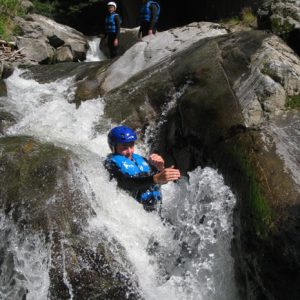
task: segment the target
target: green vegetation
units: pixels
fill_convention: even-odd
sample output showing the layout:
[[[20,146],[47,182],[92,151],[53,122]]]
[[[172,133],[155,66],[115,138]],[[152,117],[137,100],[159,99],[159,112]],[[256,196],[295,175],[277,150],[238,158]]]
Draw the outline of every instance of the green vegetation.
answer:
[[[255,22],[256,22],[256,17],[253,13],[252,9],[250,7],[246,7],[242,9],[240,18],[243,25],[249,26]]]
[[[32,2],[34,7],[33,11],[38,14],[39,14],[52,18],[55,12],[56,6],[58,5],[58,1],[45,1],[34,0],[30,1]]]
[[[13,22],[13,17],[24,14],[24,11],[21,5],[19,0],[0,0],[0,38],[6,40],[10,40],[12,35],[16,32],[15,26]]]
[[[244,7],[241,11],[240,15],[239,16],[235,16],[229,19],[222,20],[221,23],[230,27],[233,27],[238,25],[247,26],[247,27],[253,25],[256,21],[256,17],[253,13],[252,8],[248,7]]]
[[[251,155],[241,152],[239,148],[235,147],[233,151],[234,156],[236,161],[236,166],[240,171],[245,181],[247,191],[246,192],[246,197],[248,200],[249,217],[255,229],[256,234],[262,238],[267,237],[269,231],[271,227],[273,220],[273,215],[271,209],[268,204],[263,191],[264,189],[262,184],[262,180],[259,180],[259,176],[258,171],[255,167],[251,158]]]
[[[289,36],[289,33],[294,29],[294,25],[293,25],[286,20],[282,20],[282,19],[278,17],[274,17],[271,21],[272,27],[273,32],[277,34],[282,38],[285,40],[287,40]]]
[[[297,96],[287,97],[286,101],[285,106],[287,109],[299,109],[300,107],[300,95],[295,95]]]
[[[59,18],[63,16],[68,19],[72,16],[75,16],[85,8],[97,3],[102,0],[81,0],[83,1],[75,0],[62,1],[54,0],[31,0],[34,5],[34,12],[54,19]]]

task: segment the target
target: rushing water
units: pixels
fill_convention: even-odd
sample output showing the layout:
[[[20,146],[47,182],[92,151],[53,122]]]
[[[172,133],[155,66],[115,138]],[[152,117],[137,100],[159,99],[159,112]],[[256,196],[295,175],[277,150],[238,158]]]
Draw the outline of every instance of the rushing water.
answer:
[[[227,300],[237,299],[233,273],[233,261],[229,251],[232,237],[232,211],[236,200],[229,188],[224,184],[222,176],[215,170],[210,168],[198,168],[189,174],[189,178],[183,178],[177,183],[169,183],[163,187],[163,198],[162,219],[158,214],[145,212],[141,206],[124,192],[117,189],[114,181],[110,182],[101,162],[110,151],[106,141],[106,133],[114,124],[103,118],[103,103],[101,98],[84,102],[77,110],[70,101],[74,94],[72,78],[41,85],[33,80],[20,78],[21,71],[17,70],[7,80],[8,96],[0,98],[3,109],[12,113],[17,119],[17,123],[6,131],[6,135],[30,135],[40,139],[71,150],[75,155],[76,165],[74,171],[96,214],[90,220],[88,229],[94,243],[98,231],[105,232],[108,238],[115,239],[125,248],[127,257],[133,267],[132,271],[137,278],[141,295],[146,299]],[[0,299],[21,299],[22,290],[28,290],[28,299],[47,299],[47,290],[49,286],[49,252],[42,238],[32,235],[25,240],[10,221],[1,214],[0,219],[2,245],[0,249],[3,257],[0,263]],[[33,267],[36,275],[31,275]],[[69,292],[72,296],[72,286]],[[143,153],[142,148],[137,151]],[[10,284],[13,279],[15,284]]]
[[[100,61],[106,59],[107,59],[104,53],[101,51],[99,46],[100,44],[101,39],[97,37],[91,37],[89,40],[89,49],[87,53],[86,61],[88,62],[95,61]]]

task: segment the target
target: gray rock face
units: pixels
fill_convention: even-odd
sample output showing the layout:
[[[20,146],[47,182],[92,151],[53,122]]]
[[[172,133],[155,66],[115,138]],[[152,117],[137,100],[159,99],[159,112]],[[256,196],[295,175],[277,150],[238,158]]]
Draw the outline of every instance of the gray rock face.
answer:
[[[28,60],[35,62],[48,64],[53,62],[54,60],[55,49],[51,46],[48,40],[40,38],[39,39],[35,38],[30,38],[18,37],[17,40],[17,45],[19,49],[23,49],[20,51],[25,55]]]
[[[141,128],[148,124],[160,137],[154,144],[154,149],[165,157],[168,165],[175,165],[185,172],[199,165],[212,165],[222,172],[226,181],[238,196],[239,201],[234,219],[236,236],[233,249],[235,257],[245,289],[241,299],[284,299],[288,293],[290,299],[295,299],[299,296],[300,264],[300,240],[296,230],[300,227],[299,215],[300,199],[299,170],[299,115],[297,111],[286,112],[285,103],[290,94],[299,97],[299,57],[277,37],[261,31],[250,31],[201,39],[185,48],[177,50],[166,59],[153,61],[149,58],[147,50],[136,44],[133,48],[140,50],[139,55],[131,56],[131,64],[124,67],[132,77],[117,88],[112,81],[106,87],[110,86],[103,95],[106,102],[105,112],[113,121]],[[113,71],[122,60],[118,60],[109,69],[108,78],[112,78],[112,74],[119,78]],[[165,38],[160,44],[159,49],[166,49]],[[130,48],[123,58],[132,53]],[[140,66],[149,67],[141,71]],[[152,56],[157,59],[155,50]],[[176,47],[171,43],[168,48]],[[158,124],[152,120],[159,120]]]
[[[263,6],[258,10],[259,20],[259,24],[261,28],[271,28],[274,33],[280,36],[288,42],[299,55],[300,51],[300,4],[298,0],[265,0]]]
[[[26,16],[25,19],[19,17],[15,18],[16,23],[21,29],[23,33],[23,36],[17,38],[17,45],[20,50],[22,47],[22,53],[29,57],[32,61],[40,63],[51,63],[55,62],[54,58],[59,56],[60,62],[65,56],[66,61],[70,61],[70,56],[72,56],[72,61],[84,60],[85,59],[88,46],[88,42],[84,35],[74,29],[64,25],[59,24],[50,19],[40,15],[32,14]],[[56,55],[56,49],[63,46],[68,48],[69,46],[70,52],[67,56],[61,54]],[[35,45],[37,42],[38,46]]]
[[[288,47],[277,37],[271,36],[263,41],[262,46],[251,58],[250,70],[237,79],[233,87],[241,105],[245,121],[246,126],[256,126],[262,124],[267,118],[271,118],[277,115],[282,114],[285,109],[285,105],[287,97],[298,95],[300,92],[300,72],[299,59],[292,50]]]
[[[28,0],[21,0],[20,3],[24,10],[28,13],[32,11],[33,7],[34,7],[32,2]]]
[[[56,52],[56,59],[55,57],[56,62],[71,62],[73,61],[73,57],[72,52],[69,46],[61,46],[63,47],[59,47]]]

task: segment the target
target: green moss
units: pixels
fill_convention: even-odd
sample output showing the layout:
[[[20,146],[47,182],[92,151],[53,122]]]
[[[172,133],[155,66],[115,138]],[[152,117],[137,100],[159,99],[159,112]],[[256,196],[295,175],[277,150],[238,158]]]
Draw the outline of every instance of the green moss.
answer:
[[[264,194],[264,188],[259,177],[258,171],[254,165],[250,155],[245,153],[236,146],[233,150],[234,159],[237,167],[243,177],[244,184],[246,185],[246,192],[245,197],[248,201],[248,211],[250,219],[255,229],[256,235],[263,238],[267,236],[273,222],[273,214],[271,209],[268,204]]]
[[[24,14],[24,11],[22,7],[21,2],[18,0],[0,0],[0,38],[4,39],[9,41],[14,33],[15,27],[15,25],[13,19],[15,16],[19,16]]]
[[[45,206],[45,202],[53,193],[55,189],[57,177],[57,172],[58,166],[63,166],[67,156],[67,152],[50,144],[43,144],[33,140],[29,137],[9,137],[0,139],[0,164],[2,167],[2,172],[0,175],[0,184],[3,188],[1,194],[0,207],[6,211],[9,212],[14,205],[17,208],[13,210],[13,218],[17,221],[20,219],[24,209],[33,216],[35,214],[37,219],[41,218]],[[35,223],[39,224],[40,220]]]
[[[271,24],[273,32],[277,34],[285,40],[287,40],[289,36],[289,33],[294,29],[294,25],[290,23],[286,20],[284,20],[278,17],[275,17],[271,19]]]
[[[299,109],[300,107],[300,95],[295,95],[297,96],[287,97],[286,101],[285,106],[287,109]]]

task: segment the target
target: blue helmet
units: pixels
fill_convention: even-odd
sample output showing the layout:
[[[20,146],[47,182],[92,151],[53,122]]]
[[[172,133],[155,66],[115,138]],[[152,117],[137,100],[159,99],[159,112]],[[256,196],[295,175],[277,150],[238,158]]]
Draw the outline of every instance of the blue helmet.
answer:
[[[112,128],[108,135],[108,143],[111,149],[117,145],[115,144],[122,143],[129,143],[134,141],[137,140],[137,136],[134,130],[126,126],[119,126]]]

